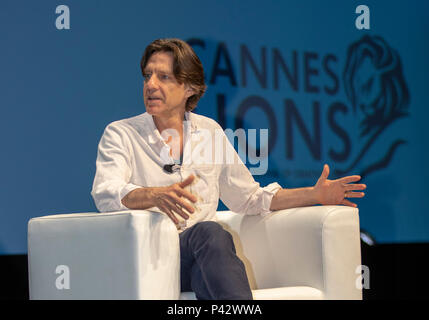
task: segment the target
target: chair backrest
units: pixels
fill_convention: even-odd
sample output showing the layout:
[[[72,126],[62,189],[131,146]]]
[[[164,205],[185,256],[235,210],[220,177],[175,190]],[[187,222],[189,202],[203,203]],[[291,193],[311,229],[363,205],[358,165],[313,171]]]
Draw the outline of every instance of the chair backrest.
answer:
[[[264,229],[264,223],[260,223],[262,218],[259,216],[245,216],[229,211],[218,211],[216,217],[217,221],[223,226],[225,230],[229,231],[233,237],[234,242],[238,256],[243,262],[245,266],[251,289],[260,289],[278,287],[278,281],[275,269],[275,258],[269,249],[268,238],[263,235]]]
[[[306,286],[322,291],[326,299],[361,299],[362,293],[356,284],[357,278],[356,269],[361,265],[358,209],[345,206],[313,206],[311,207],[295,208],[278,211],[265,217],[259,215],[253,216],[237,214],[229,211],[217,213],[216,218],[223,227],[232,234],[238,255],[245,265],[251,289],[264,289],[284,287]]]

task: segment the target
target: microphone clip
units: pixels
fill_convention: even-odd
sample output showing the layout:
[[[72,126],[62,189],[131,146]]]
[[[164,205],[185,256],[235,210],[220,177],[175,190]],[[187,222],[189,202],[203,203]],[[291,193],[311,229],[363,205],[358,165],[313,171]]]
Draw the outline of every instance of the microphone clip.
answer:
[[[168,173],[171,174],[180,170],[181,166],[176,164],[167,164],[163,166],[163,170]]]

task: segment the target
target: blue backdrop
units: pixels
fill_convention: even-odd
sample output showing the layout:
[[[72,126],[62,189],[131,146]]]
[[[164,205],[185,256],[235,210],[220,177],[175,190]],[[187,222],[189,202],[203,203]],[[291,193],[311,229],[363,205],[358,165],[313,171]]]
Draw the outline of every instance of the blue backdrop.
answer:
[[[365,199],[359,201],[361,227],[369,232],[380,242],[413,242],[429,240],[429,216],[426,205],[428,168],[428,137],[427,132],[429,75],[429,3],[425,1],[254,1],[94,1],[1,1],[0,5],[0,76],[2,123],[0,130],[1,147],[0,254],[25,253],[27,249],[27,223],[30,218],[48,214],[96,211],[90,194],[95,168],[97,145],[105,126],[112,121],[136,115],[144,111],[139,61],[146,45],[156,38],[177,37],[190,41],[204,64],[208,88],[196,111],[219,121],[224,128],[269,128],[269,172],[254,178],[264,185],[276,180],[284,187],[298,187],[315,184],[325,162],[331,165],[332,177],[355,173],[362,174],[368,187]],[[357,30],[355,9],[361,3],[370,8],[370,30]],[[70,29],[56,29],[57,9],[62,4],[70,8]]]

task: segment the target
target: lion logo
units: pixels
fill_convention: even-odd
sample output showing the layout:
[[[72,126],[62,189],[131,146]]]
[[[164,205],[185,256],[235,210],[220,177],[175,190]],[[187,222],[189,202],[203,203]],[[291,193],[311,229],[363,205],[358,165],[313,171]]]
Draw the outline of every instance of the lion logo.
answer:
[[[385,42],[381,37],[365,35],[359,40],[348,46],[347,59],[343,73],[343,81],[346,94],[355,114],[359,113],[361,119],[359,137],[364,143],[357,155],[346,170],[338,170],[337,174],[342,175],[350,172],[363,160],[374,143],[380,135],[384,131],[394,122],[409,115],[409,105],[410,95],[403,74],[401,61],[398,53]],[[382,158],[372,161],[363,168],[360,173],[362,177],[381,169],[387,167],[398,147],[407,142],[401,138],[388,142],[387,151],[382,151]]]

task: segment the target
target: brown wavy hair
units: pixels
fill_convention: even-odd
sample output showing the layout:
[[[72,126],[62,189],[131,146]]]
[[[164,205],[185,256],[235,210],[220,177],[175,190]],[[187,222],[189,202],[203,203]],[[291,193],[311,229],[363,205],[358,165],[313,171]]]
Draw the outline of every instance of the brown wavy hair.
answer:
[[[200,60],[190,45],[183,40],[172,38],[165,39],[159,39],[155,40],[147,46],[143,54],[140,64],[142,75],[147,63],[152,54],[156,52],[171,52],[174,58],[173,67],[173,73],[177,80],[180,84],[184,83],[190,86],[194,90],[195,94],[189,97],[186,103],[186,111],[191,111],[196,107],[199,100],[205,92],[207,87],[205,83],[203,66]]]

